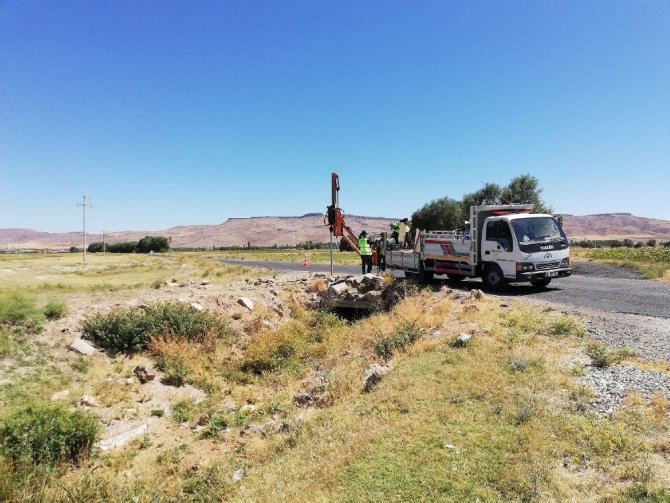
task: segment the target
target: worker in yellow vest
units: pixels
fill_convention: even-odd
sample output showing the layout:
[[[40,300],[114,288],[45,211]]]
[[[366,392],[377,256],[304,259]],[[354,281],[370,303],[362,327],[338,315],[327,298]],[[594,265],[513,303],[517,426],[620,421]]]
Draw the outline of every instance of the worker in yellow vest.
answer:
[[[367,237],[367,233],[364,229],[359,236],[359,249],[361,254],[362,264],[362,273],[365,274],[366,272],[366,265],[367,267],[367,273],[372,273],[372,250]]]

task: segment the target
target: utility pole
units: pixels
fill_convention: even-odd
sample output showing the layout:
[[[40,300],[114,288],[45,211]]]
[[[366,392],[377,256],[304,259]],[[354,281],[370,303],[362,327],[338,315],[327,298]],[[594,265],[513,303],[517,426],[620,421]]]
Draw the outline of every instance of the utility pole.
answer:
[[[102,233],[102,240],[103,252],[103,256],[107,255],[105,254],[106,250],[105,245],[105,230],[103,230]]]
[[[86,202],[87,199],[85,195],[83,197],[83,203],[78,203],[78,206],[82,206],[83,212],[83,259],[86,263],[86,208],[87,206],[92,208],[92,204],[90,202],[90,195],[89,198],[89,203]]]

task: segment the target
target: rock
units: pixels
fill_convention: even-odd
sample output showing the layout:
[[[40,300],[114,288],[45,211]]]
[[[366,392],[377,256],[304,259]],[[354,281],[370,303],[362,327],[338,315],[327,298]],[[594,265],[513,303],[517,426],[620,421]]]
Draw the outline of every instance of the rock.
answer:
[[[235,471],[232,476],[232,480],[238,482],[242,480],[244,476],[244,470],[240,468],[240,469],[235,470]]]
[[[129,377],[124,381],[126,385],[131,385],[135,383],[135,378],[133,377]]]
[[[384,366],[377,364],[373,364],[364,371],[363,380],[364,387],[363,390],[365,392],[370,392],[381,380],[384,375],[388,373],[390,369],[388,366]]]
[[[178,283],[176,279],[171,279],[173,280],[168,280],[165,282],[166,286],[173,287],[179,286],[178,285]]]
[[[69,390],[64,390],[57,392],[53,393],[51,397],[51,401],[54,401],[66,399],[69,395],[70,394]]]
[[[253,311],[254,307],[254,304],[252,300],[247,297],[240,297],[237,301],[238,304],[246,308],[250,311]]]
[[[446,449],[453,450],[457,448],[454,445],[450,444],[444,444],[443,448],[444,447]]]
[[[204,310],[204,307],[200,304],[196,302],[191,302],[190,305],[191,307],[200,312]]]
[[[278,296],[278,291],[276,289],[272,288],[270,288],[269,291],[273,296]]]
[[[89,395],[85,395],[80,398],[79,404],[82,405],[90,407],[99,407],[98,403],[94,397]]]
[[[87,342],[77,337],[70,345],[70,349],[84,355],[89,356],[95,353],[95,348]]]
[[[147,382],[152,381],[156,377],[156,373],[150,368],[144,365],[138,365],[133,371],[136,376],[141,383],[144,384]]]
[[[452,344],[453,347],[463,347],[467,346],[470,342],[472,338],[473,337],[469,334],[461,333]]]
[[[201,286],[205,286],[210,284],[209,280],[205,279],[203,279],[200,283]]]
[[[333,295],[339,296],[342,295],[350,290],[350,286],[346,283],[342,282],[344,283],[337,283],[332,285],[328,288],[327,292]]]
[[[66,327],[62,329],[61,328],[61,333],[66,333],[70,331],[70,329]]]
[[[144,435],[148,429],[148,424],[144,423],[138,427],[125,432],[119,435],[101,441],[98,443],[100,450],[104,452],[117,449],[122,447],[134,439]]]
[[[300,393],[293,396],[293,403],[298,406],[303,406],[312,405],[314,401],[312,396],[308,393]]]
[[[509,308],[509,304],[507,303],[501,303],[500,306],[500,308]]]
[[[471,290],[470,294],[473,299],[480,300],[484,299],[487,296],[479,289],[475,289]]]

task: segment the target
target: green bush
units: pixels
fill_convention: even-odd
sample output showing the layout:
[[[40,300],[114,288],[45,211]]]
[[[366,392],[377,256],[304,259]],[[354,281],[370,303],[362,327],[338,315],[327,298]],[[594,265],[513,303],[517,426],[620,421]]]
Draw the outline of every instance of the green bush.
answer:
[[[4,325],[19,326],[29,328],[33,328],[45,321],[44,315],[36,306],[35,298],[25,294],[16,292],[8,294],[0,295],[0,325]]]
[[[413,323],[404,323],[397,331],[390,335],[386,336],[378,336],[374,344],[374,348],[377,355],[387,359],[391,357],[393,353],[415,343],[422,337],[423,331]]]
[[[593,366],[601,368],[610,366],[621,361],[627,357],[632,355],[631,351],[625,348],[622,348],[610,350],[604,344],[597,342],[593,342],[587,346],[586,353],[591,359]]]
[[[178,386],[182,386],[188,382],[189,375],[189,371],[184,358],[182,355],[161,355],[157,361],[157,366],[164,374],[161,381],[167,385]]]
[[[99,436],[100,426],[97,420],[88,413],[77,411],[71,412],[57,406],[29,406],[7,418],[0,426],[0,453],[17,464],[26,463],[45,465],[53,465],[64,462],[77,463],[90,455],[93,446]]]
[[[60,301],[50,300],[43,309],[43,312],[47,319],[51,320],[60,318],[64,316],[67,312],[67,308],[66,304]]]
[[[193,342],[201,342],[208,337],[220,337],[233,335],[232,330],[224,320],[206,311],[200,311],[187,304],[179,302],[168,302],[150,305],[144,309],[135,308],[125,309],[116,309],[107,314],[97,314],[85,320],[82,327],[83,331],[89,335],[98,346],[113,353],[132,353],[146,349],[152,337],[172,337],[183,338]]]

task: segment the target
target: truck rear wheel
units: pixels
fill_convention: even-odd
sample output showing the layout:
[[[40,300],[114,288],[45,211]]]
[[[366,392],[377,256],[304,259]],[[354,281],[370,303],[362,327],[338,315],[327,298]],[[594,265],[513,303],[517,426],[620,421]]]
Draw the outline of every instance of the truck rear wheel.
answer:
[[[434,273],[431,271],[427,271],[423,262],[421,262],[419,268],[419,279],[420,283],[427,284],[431,283],[433,280]]]
[[[484,287],[486,289],[495,292],[499,292],[504,291],[507,287],[507,281],[504,276],[500,267],[495,264],[489,264],[484,270],[482,278]]]

